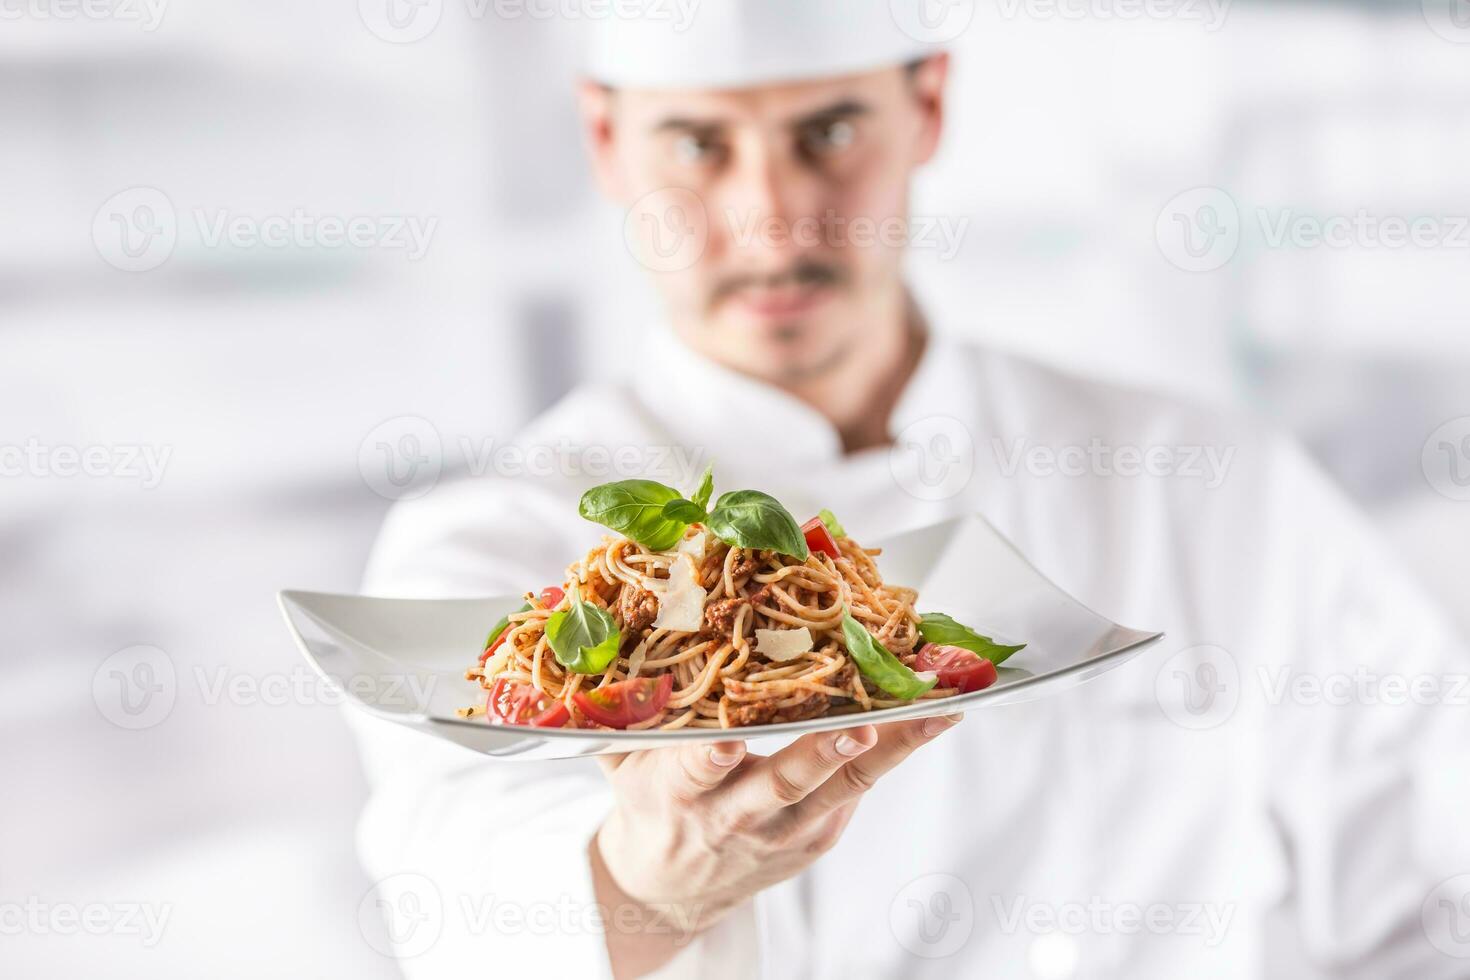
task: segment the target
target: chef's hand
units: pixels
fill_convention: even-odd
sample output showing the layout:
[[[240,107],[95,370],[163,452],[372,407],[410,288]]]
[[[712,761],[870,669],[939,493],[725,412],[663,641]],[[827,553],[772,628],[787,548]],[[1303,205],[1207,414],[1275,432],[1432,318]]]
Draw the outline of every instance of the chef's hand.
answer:
[[[606,936],[614,974],[619,979],[642,976],[664,964],[690,939],[765,888],[798,874],[837,842],[862,795],[908,755],[956,723],[959,715],[806,735],[770,757],[747,755],[743,741],[735,741],[599,757],[614,792],[614,806],[591,846],[589,856],[599,903],[607,909]]]

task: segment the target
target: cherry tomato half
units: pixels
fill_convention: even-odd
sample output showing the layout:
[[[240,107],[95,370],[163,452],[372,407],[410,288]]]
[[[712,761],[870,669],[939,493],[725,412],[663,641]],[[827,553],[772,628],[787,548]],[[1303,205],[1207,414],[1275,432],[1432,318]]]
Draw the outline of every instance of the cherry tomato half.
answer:
[[[615,683],[586,692],[576,692],[572,698],[581,711],[592,721],[612,728],[623,729],[654,716],[665,706],[672,694],[673,674],[664,674],[658,678],[640,677]]]
[[[555,609],[561,602],[565,594],[563,589],[557,586],[551,586],[542,590],[538,598],[539,601],[543,607],[549,610]]]
[[[918,652],[914,670],[922,672],[935,672],[938,676],[938,686],[944,688],[957,688],[963,693],[981,690],[997,681],[997,671],[994,664],[971,651],[957,646],[945,646],[929,643],[922,647]]]
[[[563,727],[571,717],[566,704],[560,700],[553,702],[542,692],[529,684],[499,678],[494,682],[487,698],[487,717],[492,724],[499,724],[555,728]]]
[[[815,517],[804,524],[801,529],[810,552],[818,552],[826,554],[834,559],[841,557],[841,553],[830,531],[820,517]]]

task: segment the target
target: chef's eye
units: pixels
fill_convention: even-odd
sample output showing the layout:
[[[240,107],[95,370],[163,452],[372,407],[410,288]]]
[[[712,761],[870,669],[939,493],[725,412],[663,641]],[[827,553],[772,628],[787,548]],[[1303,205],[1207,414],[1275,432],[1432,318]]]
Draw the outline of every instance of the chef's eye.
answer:
[[[722,157],[724,147],[717,140],[703,135],[690,133],[679,136],[674,145],[675,158],[680,164],[688,166],[706,165],[717,162]]]
[[[801,134],[801,142],[804,151],[814,156],[822,156],[842,151],[851,145],[855,138],[855,126],[851,121],[843,119],[833,119],[813,122],[805,126]]]

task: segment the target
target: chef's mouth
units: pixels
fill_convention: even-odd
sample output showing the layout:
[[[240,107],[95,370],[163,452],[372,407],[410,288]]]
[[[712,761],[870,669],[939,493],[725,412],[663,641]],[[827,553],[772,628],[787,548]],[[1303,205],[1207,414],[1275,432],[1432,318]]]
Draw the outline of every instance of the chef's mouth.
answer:
[[[756,289],[744,290],[736,295],[735,302],[748,314],[767,320],[788,320],[808,313],[831,295],[832,291],[829,287],[821,285],[807,285],[769,289]]]
[[[805,262],[788,272],[773,276],[747,276],[735,277],[720,284],[714,292],[714,306],[729,300],[743,312],[762,320],[783,320],[808,313],[831,297],[845,278],[837,268],[823,263]]]

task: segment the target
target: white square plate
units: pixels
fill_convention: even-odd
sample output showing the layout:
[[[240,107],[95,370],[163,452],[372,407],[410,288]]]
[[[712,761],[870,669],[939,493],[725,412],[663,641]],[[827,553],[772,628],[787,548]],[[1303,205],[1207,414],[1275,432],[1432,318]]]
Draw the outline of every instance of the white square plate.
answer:
[[[893,709],[732,730],[706,729],[625,732],[497,726],[456,717],[456,710],[484,699],[482,688],[462,675],[475,662],[491,625],[524,602],[520,595],[477,599],[412,600],[285,591],[278,596],[289,628],[310,664],[349,699],[377,715],[492,756],[517,759],[556,759],[741,737],[783,736],[848,727],[856,723],[898,721],[1035,699],[1060,688],[1074,685],[1127,661],[1163,634],[1121,627],[1096,614],[1051,583],[982,517],[971,515],[916,529],[877,543],[885,549],[878,560],[885,581],[918,587],[921,611],[944,612],[1003,643],[1028,644],[998,669],[998,682],[984,690],[950,698],[924,700]]]

